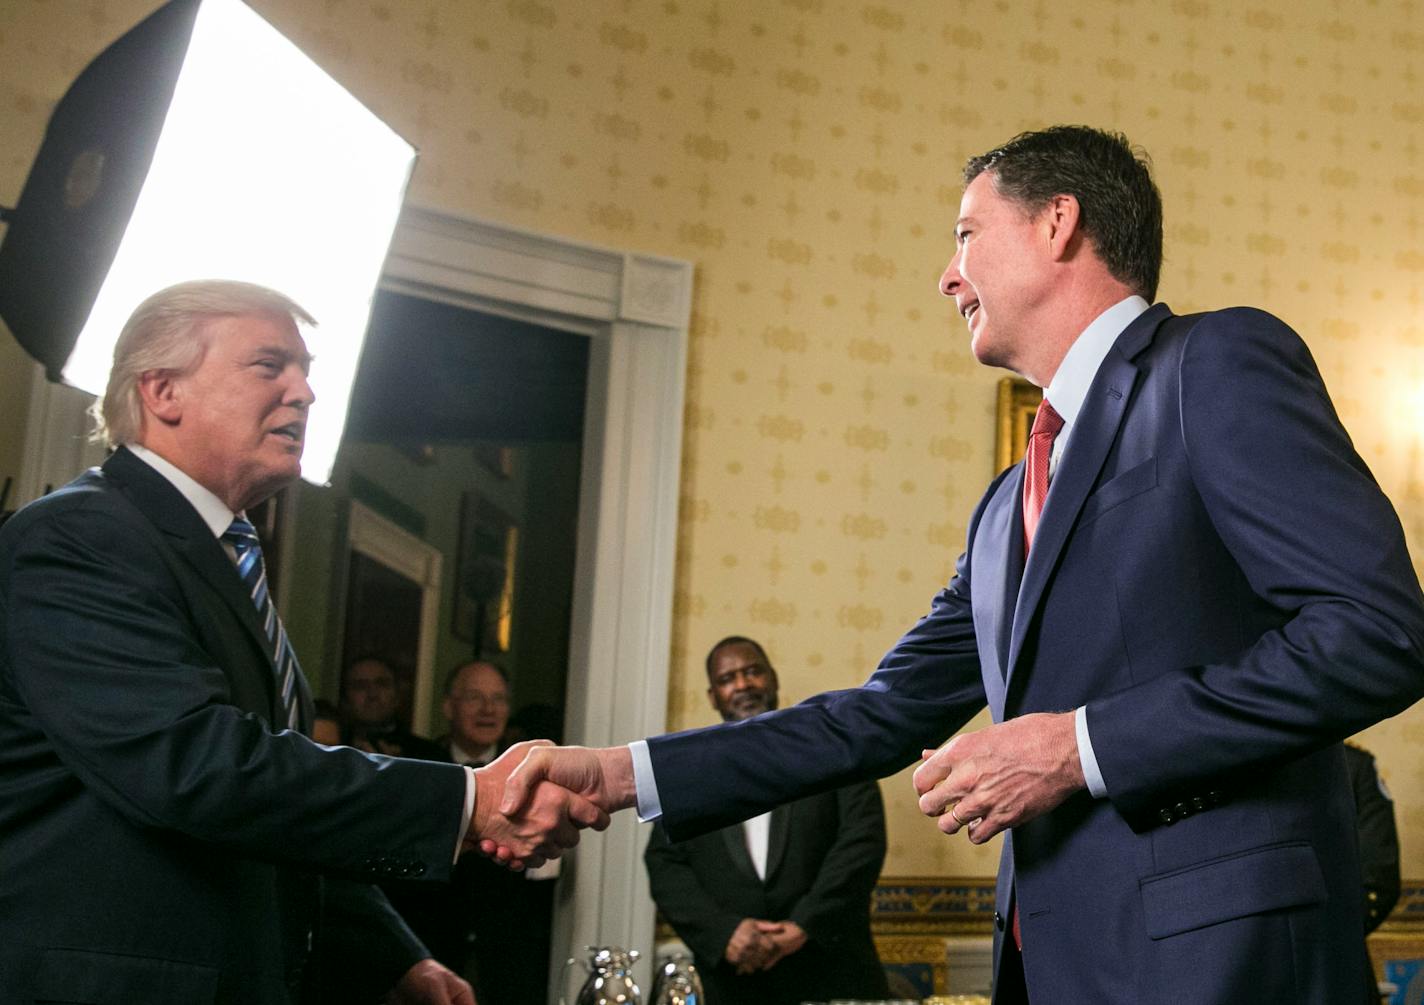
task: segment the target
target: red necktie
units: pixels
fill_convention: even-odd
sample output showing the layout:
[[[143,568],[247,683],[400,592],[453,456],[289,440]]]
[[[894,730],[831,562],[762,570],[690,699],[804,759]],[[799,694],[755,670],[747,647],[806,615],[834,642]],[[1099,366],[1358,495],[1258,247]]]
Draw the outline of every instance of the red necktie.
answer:
[[[1039,404],[1030,434],[1026,452],[1023,497],[1023,510],[1026,557],[1031,546],[1049,488],[1049,462],[1054,439],[1062,429],[1064,422],[1045,397]]]
[[[1040,402],[1030,434],[1025,457],[1025,472],[1023,494],[1023,509],[1026,558],[1031,547],[1049,488],[1049,463],[1054,439],[1062,429],[1064,422],[1045,397]],[[1011,930],[1017,948],[1022,952],[1022,940],[1018,907],[1016,900],[1012,912]]]

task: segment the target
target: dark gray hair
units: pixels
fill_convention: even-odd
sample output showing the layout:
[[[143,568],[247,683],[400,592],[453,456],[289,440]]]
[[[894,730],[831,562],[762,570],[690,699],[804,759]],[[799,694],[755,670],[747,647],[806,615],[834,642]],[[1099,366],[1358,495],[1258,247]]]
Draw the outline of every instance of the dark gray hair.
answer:
[[[1163,257],[1163,214],[1160,194],[1151,176],[1150,160],[1144,150],[1132,146],[1124,135],[1084,126],[1062,125],[1020,134],[998,148],[968,160],[963,173],[966,186],[984,171],[990,172],[996,192],[1034,214],[1055,196],[1065,194],[1075,196],[1080,206],[1080,227],[1111,274],[1150,302],[1155,300]]]

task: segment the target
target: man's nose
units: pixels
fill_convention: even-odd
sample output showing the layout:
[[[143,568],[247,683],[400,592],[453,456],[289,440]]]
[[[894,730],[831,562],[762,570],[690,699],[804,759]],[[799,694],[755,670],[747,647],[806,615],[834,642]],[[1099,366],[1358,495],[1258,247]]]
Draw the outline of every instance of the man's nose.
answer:
[[[951,259],[939,280],[939,290],[943,296],[954,298],[962,282],[957,266],[959,256],[957,252]]]
[[[305,374],[302,374],[291,383],[285,403],[303,408],[308,408],[315,402],[315,395],[308,378]]]

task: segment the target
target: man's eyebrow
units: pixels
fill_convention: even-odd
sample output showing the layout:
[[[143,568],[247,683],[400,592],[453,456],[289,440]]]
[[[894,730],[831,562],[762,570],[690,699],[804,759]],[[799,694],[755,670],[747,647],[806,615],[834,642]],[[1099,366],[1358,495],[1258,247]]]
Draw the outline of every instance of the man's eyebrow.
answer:
[[[305,350],[296,353],[287,347],[280,345],[268,345],[258,347],[254,353],[258,355],[268,355],[275,356],[284,360],[294,361],[303,366],[304,369],[309,369],[315,359],[314,355]]]

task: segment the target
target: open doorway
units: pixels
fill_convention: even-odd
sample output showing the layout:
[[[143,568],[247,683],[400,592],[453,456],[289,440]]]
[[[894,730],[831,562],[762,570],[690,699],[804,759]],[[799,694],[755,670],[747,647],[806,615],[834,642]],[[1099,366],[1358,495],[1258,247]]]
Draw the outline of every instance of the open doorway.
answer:
[[[620,743],[665,729],[667,664],[670,647],[685,376],[692,273],[690,263],[658,256],[603,248],[409,206],[402,213],[382,282],[382,289],[581,336],[587,341],[588,365],[579,465],[575,568],[567,648],[568,677],[564,697],[565,741],[593,745]],[[651,947],[655,915],[641,859],[646,830],[629,814],[619,814],[606,832],[586,836],[560,879],[554,910],[553,956],[559,961],[591,942],[610,942],[633,947]],[[333,548],[344,536],[344,513],[322,504],[303,506],[289,539],[325,538]],[[293,619],[305,605],[298,588],[278,602],[293,638]],[[311,611],[308,624],[318,644],[338,633]],[[295,567],[290,549],[283,548],[282,563]],[[323,491],[302,486],[300,496]]]
[[[515,717],[525,705],[553,711],[561,733],[568,669],[589,346],[587,337],[383,289],[376,299],[343,444],[323,506],[360,505],[443,557],[433,636],[425,661],[419,660],[419,598],[407,582],[355,550],[354,527],[348,530],[347,569],[333,568],[333,589],[343,589],[345,622],[322,649],[329,657],[319,679],[330,690],[341,667],[376,650],[385,655],[408,692],[413,712],[407,726],[436,739],[446,727],[440,712],[444,675],[453,667],[477,659],[496,663],[508,674]],[[315,568],[320,556],[299,559],[298,568]],[[323,542],[313,539],[303,547],[317,551]]]
[[[348,741],[382,753],[483,764],[515,739],[515,729],[558,741],[564,730],[590,345],[588,337],[385,289],[377,295],[340,452],[328,488],[304,492],[298,502],[297,526],[316,527],[324,512],[348,516],[329,536],[301,533],[293,553],[297,592],[326,617],[293,614],[318,694],[339,707]],[[556,869],[519,877],[476,856],[465,856],[448,887],[430,889],[388,883],[386,891],[401,915],[441,962],[464,975],[492,1005],[526,1005],[541,998],[548,984]],[[462,671],[447,703],[446,675],[477,660],[498,670]],[[325,657],[320,670],[310,664],[315,652]],[[325,644],[310,637],[325,628]]]

